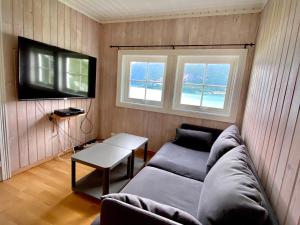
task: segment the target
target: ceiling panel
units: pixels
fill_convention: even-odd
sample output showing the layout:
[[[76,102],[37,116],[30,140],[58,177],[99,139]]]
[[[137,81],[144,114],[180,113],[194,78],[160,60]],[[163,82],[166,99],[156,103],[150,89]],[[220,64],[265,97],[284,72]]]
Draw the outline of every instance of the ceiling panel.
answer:
[[[265,4],[266,0],[59,0],[69,6],[102,23],[107,23],[125,21],[131,21],[148,20],[169,18],[188,17],[192,17],[210,15],[233,14],[256,12],[261,11]]]

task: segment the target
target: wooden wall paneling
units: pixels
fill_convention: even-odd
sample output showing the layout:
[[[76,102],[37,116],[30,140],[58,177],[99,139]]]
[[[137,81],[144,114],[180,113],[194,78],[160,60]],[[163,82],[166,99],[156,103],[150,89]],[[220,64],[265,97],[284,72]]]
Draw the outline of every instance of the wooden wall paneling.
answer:
[[[69,49],[71,48],[71,31],[70,33],[71,25],[71,21],[70,8],[65,6],[62,14],[60,19],[64,21],[64,48]],[[72,146],[73,143],[70,131],[71,125],[69,124],[74,123],[73,119],[69,119],[71,120],[65,120],[63,123],[64,129],[63,127],[64,139],[64,149],[69,149],[75,146]],[[71,106],[70,101],[71,100],[65,100],[64,103],[64,108],[68,108]]]
[[[263,137],[262,151],[261,156],[259,160],[258,171],[259,176],[264,177],[265,177],[264,168],[264,162],[266,161],[267,153],[268,153],[267,148],[270,138],[272,123],[274,118],[275,104],[274,102],[279,92],[279,88],[278,85],[280,85],[281,79],[278,72],[279,66],[282,59],[283,46],[284,34],[285,34],[284,30],[286,29],[287,17],[286,15],[289,11],[289,7],[285,4],[281,2],[279,3],[281,3],[280,7],[284,7],[283,8],[282,12],[278,12],[280,13],[280,19],[281,17],[279,28],[279,34],[277,38],[277,41],[275,49],[276,49],[275,53],[276,57],[273,67],[272,71],[271,69],[271,74],[275,73],[275,78],[273,78],[274,82],[272,87],[271,88],[272,94],[271,92],[270,98],[267,102],[268,106],[267,105],[268,110],[266,114],[267,120],[267,125],[265,133]]]
[[[65,45],[65,32],[68,26],[65,24],[67,24],[66,13],[69,9],[68,7],[64,7],[66,6],[60,2],[58,2],[58,9],[57,16],[58,24],[57,33],[58,43],[58,47],[62,47],[62,49]]]
[[[35,101],[35,102],[32,106],[32,110],[35,111],[35,120],[31,120],[32,126],[35,126],[36,135],[37,159],[37,160],[41,160],[45,158],[46,157],[45,134],[45,122],[44,113],[45,115],[44,108],[44,101]],[[32,29],[28,28],[34,32],[27,38],[33,38],[34,40],[42,42],[43,40],[43,27],[42,10],[43,12],[42,6],[42,2],[40,1],[28,1],[32,3],[33,16],[32,14],[33,25]],[[30,25],[28,24],[31,24],[26,21],[24,21],[24,34],[30,32],[25,32],[25,27]],[[29,0],[24,0],[24,4],[27,1]]]
[[[59,151],[60,148],[59,143],[59,133],[57,129],[57,126],[53,124],[51,126],[52,131],[51,135],[52,143],[52,149],[53,155],[57,155]],[[54,100],[53,102],[52,100],[51,108],[52,106],[51,110],[52,112],[57,109],[59,108],[59,102],[58,100]]]
[[[70,120],[66,120],[63,122],[64,126],[64,131],[63,129],[64,135],[64,149],[70,149],[75,146],[72,146],[72,138],[70,130],[70,124],[73,122],[72,119],[68,119]],[[64,107],[67,108],[71,107],[70,102],[70,100],[65,100],[64,103]]]
[[[293,57],[293,62],[291,68],[289,68],[289,82],[286,94],[286,96],[282,118],[287,118],[287,123],[285,129],[280,155],[279,161],[277,165],[276,172],[273,184],[272,195],[273,200],[275,204],[281,205],[285,202],[282,199],[289,199],[289,192],[291,186],[286,186],[282,189],[283,178],[288,179],[294,180],[296,178],[291,174],[287,174],[290,176],[287,178],[285,176],[285,172],[287,171],[291,172],[292,166],[298,166],[292,164],[293,159],[289,159],[290,150],[292,142],[294,135],[295,127],[297,119],[300,103],[300,78],[298,78],[298,74],[300,62],[300,38],[299,34],[300,22],[300,12],[295,16],[299,15],[298,20],[296,23],[299,26],[294,29],[298,33],[297,37],[297,43],[294,48]],[[279,214],[278,214],[280,222],[283,222],[286,210],[280,210]],[[281,189],[285,193],[280,201],[278,199]],[[300,11],[300,3],[298,5],[296,13]],[[294,159],[297,159],[297,155],[293,153]],[[289,166],[287,169],[287,164],[289,161]]]
[[[113,76],[110,76],[110,69],[113,68],[111,58],[112,60],[113,54],[113,50],[112,52],[108,45],[112,44],[111,40],[112,32],[112,25],[110,24],[106,24],[108,25],[104,25],[103,38],[103,54],[106,57],[102,57],[101,60],[102,68],[101,72],[102,76],[100,76],[101,81],[100,84],[100,92],[101,92],[100,96],[101,108],[100,106],[101,112],[101,124],[100,137],[104,139],[109,137],[111,132],[112,132],[112,116],[113,108],[115,100],[111,94],[104,94],[107,93],[111,93],[110,89],[113,82]]]
[[[83,24],[82,14],[81,14],[77,12],[76,15],[77,20],[76,25],[76,51],[82,53],[82,22]],[[76,136],[80,142],[80,144],[83,144],[85,141],[85,136],[82,132],[80,128],[83,117],[79,117],[76,122],[77,122],[77,127],[78,127]],[[78,99],[77,98],[76,103],[77,108],[83,108],[82,102],[84,102],[80,99]]]
[[[290,86],[295,84],[290,83],[289,79],[294,79],[291,77],[289,77],[289,74],[293,58],[296,41],[296,37],[297,33],[294,32],[294,27],[295,17],[296,16],[292,16],[291,28],[291,32],[289,36],[288,45],[288,52],[285,64],[282,69],[283,74],[283,78],[277,106],[279,106],[278,111],[277,117],[275,117],[275,121],[279,121],[279,124],[275,141],[274,142],[274,146],[268,178],[268,187],[273,189],[267,189],[267,191],[272,192],[274,189],[273,183],[279,158],[280,158],[281,150],[284,139],[284,135],[286,128],[288,117],[290,100],[291,96],[286,94],[289,92],[288,87],[292,87]],[[295,5],[291,7],[293,10],[291,14],[295,15],[296,3],[295,1]],[[271,198],[271,202],[275,199]]]
[[[261,99],[258,97],[260,93],[261,93],[264,88],[263,85],[265,81],[267,76],[263,76],[263,79],[258,82],[258,80],[255,81],[259,83],[258,84],[259,88],[258,89],[255,93],[253,97],[257,103],[255,106],[257,108],[251,109],[253,110],[257,110],[261,104]],[[266,39],[270,34],[267,32],[266,32],[261,36],[261,40],[263,41],[267,40]],[[252,132],[253,140],[254,138],[256,142],[258,136],[257,135],[258,132],[254,132],[254,129]],[[265,68],[263,67],[259,67],[257,71],[257,72],[262,73],[263,73]],[[253,159],[255,164],[257,164],[256,154],[252,154]],[[269,54],[269,47],[268,50],[264,52],[264,54],[260,56],[262,57],[266,57],[267,54]],[[251,147],[256,150],[252,151],[255,152],[256,152],[257,148],[255,148],[255,143],[254,140]],[[254,114],[255,121],[257,118],[258,120],[258,115]],[[254,126],[257,126],[257,124],[254,124]],[[270,19],[272,18],[270,15]],[[260,59],[259,57],[258,62]]]
[[[92,49],[93,48],[92,41],[93,32],[92,34],[93,27],[92,26],[92,21],[87,19],[88,20],[83,19],[83,34],[82,41],[83,41],[82,46],[84,47],[83,51],[84,49],[86,52],[86,54],[91,55]],[[91,105],[91,109],[87,116],[88,116],[89,120],[92,121],[93,121],[93,116],[96,116],[93,114],[93,110],[92,105]],[[93,138],[93,130],[86,136],[87,140],[92,140]],[[88,99],[87,101],[88,107],[90,103],[91,104],[93,104],[93,103],[92,99]],[[99,60],[103,60],[98,58],[97,64],[100,63]],[[85,31],[86,33],[85,35],[84,33]],[[100,102],[102,101],[100,100],[99,100]],[[93,124],[92,124],[93,126],[95,125]],[[94,130],[94,127],[93,128]]]
[[[45,147],[46,157],[48,157],[52,155],[52,144],[51,123],[48,119],[52,109],[51,104],[52,101],[48,100],[44,100],[46,101],[43,101],[44,105],[43,112],[44,110],[43,122],[45,138]],[[42,20],[43,26],[42,24],[43,32],[43,42],[49,44],[51,44],[51,28],[50,7],[50,0],[43,0],[42,3]]]
[[[289,206],[286,218],[285,225],[293,225],[297,224],[299,225],[300,221],[299,211],[300,205],[300,188],[297,187],[300,187],[300,173],[297,171],[300,171],[300,163],[298,160],[298,168],[296,169],[297,173],[296,183],[294,184],[293,189],[293,194]],[[293,144],[292,149],[296,148],[298,149],[300,139],[295,139]],[[296,127],[298,128],[297,132],[298,136],[300,135],[299,132],[300,123],[299,125],[299,119]],[[297,222],[298,220],[298,224]]]
[[[57,46],[63,48],[64,48],[65,44],[65,32],[66,28],[65,23],[66,25],[65,15],[65,11],[67,7],[63,4],[59,2],[57,2]],[[53,151],[56,155],[57,154],[63,150],[64,150],[64,142],[65,144],[64,137],[65,123],[63,122],[59,122],[54,128],[53,146]],[[52,111],[53,111],[57,109],[61,109],[65,108],[63,100],[58,100],[53,102],[52,107]],[[55,149],[54,146],[55,146],[57,147]]]
[[[100,99],[101,95],[100,88],[101,82],[100,84],[101,80],[100,78],[104,75],[100,72],[102,71],[102,66],[101,62],[104,57],[103,52],[103,25],[99,26],[97,26],[98,35],[96,36],[98,37],[97,39],[98,47],[97,45],[99,62],[97,65],[98,71],[97,87],[97,91],[96,93],[97,95],[97,99]],[[96,119],[97,127],[95,131],[96,135],[96,138],[99,139],[100,137],[99,133],[100,133],[101,122],[100,113],[101,104],[96,104],[96,110],[98,115]]]
[[[97,69],[96,78],[97,76],[96,85],[96,96],[100,97],[99,96],[99,84],[100,70],[99,72],[100,67],[99,67],[101,60],[100,56],[99,58],[98,56],[100,48],[99,43],[100,43],[99,38],[100,35],[99,30],[99,26],[95,21],[91,21],[92,29],[91,35],[90,37],[92,42],[90,43],[96,43],[94,47],[91,48],[91,55],[95,57],[98,57]],[[99,122],[99,114],[97,101],[96,99],[92,99],[92,119],[93,125],[92,136],[93,140],[94,138],[98,138]]]
[[[291,74],[298,74],[296,86],[294,91],[293,98],[291,105],[287,127],[284,140],[283,147],[289,149],[289,151],[281,151],[280,159],[277,167],[277,171],[276,176],[274,182],[274,186],[279,187],[279,191],[276,193],[274,190],[272,193],[275,198],[276,205],[281,209],[278,213],[279,222],[283,223],[286,218],[288,207],[291,201],[291,197],[293,193],[295,186],[294,186],[297,178],[298,166],[300,161],[299,144],[297,149],[293,146],[294,142],[299,143],[299,117],[300,95],[300,78],[299,74],[300,64],[300,37],[298,40],[298,44],[296,49],[297,55],[294,60],[299,64],[292,69]]]
[[[57,46],[58,40],[58,2],[56,1],[50,0],[50,41],[51,45]]]
[[[58,2],[56,1],[50,0],[50,41],[51,45],[57,46],[58,44]],[[56,134],[55,127],[53,123],[51,123],[50,126],[50,134],[52,149],[52,155],[54,155],[58,153],[58,140]],[[51,100],[51,106],[50,113],[51,113],[58,108],[58,102],[57,100],[53,100],[52,102]]]
[[[249,42],[255,42],[259,19],[258,14],[249,14],[245,15],[207,17],[155,21],[150,21],[108,24],[103,25],[104,33],[103,53],[106,57],[102,63],[101,71],[102,75],[101,82],[101,129],[100,134],[102,139],[109,137],[111,132],[130,132],[147,136],[151,139],[150,146],[150,150],[158,150],[163,143],[175,135],[175,128],[184,122],[190,122],[196,124],[219,128],[224,128],[230,124],[226,123],[184,117],[124,108],[115,106],[117,70],[117,49],[110,49],[108,45],[117,44],[125,45],[136,44],[204,44],[236,42],[240,43]],[[250,50],[248,55],[246,73],[250,75],[251,61],[253,57],[254,51]],[[246,76],[243,85],[245,92],[241,97],[241,102],[245,101],[249,76]],[[241,123],[244,106],[242,103],[237,121],[240,126]],[[161,130],[157,130],[156,124],[164,124]],[[255,34],[247,35],[250,29]]]
[[[13,74],[13,67],[14,55],[12,50],[14,45],[12,36],[13,30],[13,1],[2,1],[2,19],[3,25],[2,23],[3,35],[3,49],[5,56],[3,59],[4,71],[6,91],[7,113],[7,118],[8,136],[9,148],[12,155],[11,160],[11,165],[12,171],[20,167],[20,160],[18,135],[17,110],[16,98],[17,98],[15,90],[16,86],[16,78]]]
[[[251,82],[252,86],[257,86],[255,85],[258,81],[257,76],[255,76],[257,71],[261,69],[261,67],[254,67],[252,71],[252,77]],[[256,99],[258,91],[256,92],[252,92],[250,89],[249,91],[249,95],[248,100],[249,98],[253,99]],[[249,113],[250,115],[248,119],[250,122],[253,118],[254,121],[255,114],[251,113]],[[264,38],[266,34],[267,33],[260,33],[258,40],[260,40]],[[257,61],[259,61],[261,57],[261,55],[257,55],[254,60]],[[255,107],[253,106],[248,109],[252,112],[255,111]],[[247,144],[250,146],[248,147],[252,147],[252,142],[251,142]],[[258,43],[256,47],[257,48],[258,48],[260,43]],[[249,135],[253,135],[255,134],[251,134]],[[253,153],[252,156],[253,158]],[[250,117],[251,115],[251,119]],[[251,132],[253,132],[252,130]],[[255,127],[255,124],[254,125]]]
[[[27,116],[26,103],[25,101],[17,102],[17,120],[19,131],[18,136],[19,134],[19,138],[20,161],[20,165],[23,166],[27,166],[29,163],[28,147],[27,124]],[[23,36],[23,20],[24,6],[23,1],[19,2],[13,1],[13,34],[16,36]],[[18,60],[17,53],[17,39],[15,36],[14,40],[14,44],[13,49],[10,50],[13,51],[14,56],[13,65],[13,74],[10,75],[12,76],[16,76],[18,71],[17,68],[17,58]]]
[[[282,69],[283,71],[283,66],[285,63],[287,53],[288,49],[288,34],[290,34],[290,31],[291,27],[287,25],[290,24],[290,20],[291,18],[290,13],[292,9],[292,1],[285,1],[286,5],[286,10],[284,18],[285,22],[284,21],[285,26],[284,35],[282,41],[280,45],[284,47],[280,55],[280,61],[278,69],[277,68],[276,72],[278,75],[278,85],[276,85],[276,87],[272,103],[271,116],[272,118],[270,126],[270,132],[268,141],[266,143],[266,157],[264,161],[263,162],[262,181],[265,185],[267,183],[270,167],[272,160],[274,145],[274,141],[276,137],[279,124],[278,113],[279,94],[281,93],[281,87],[283,79],[284,79]],[[271,132],[274,131],[276,132]]]
[[[299,196],[300,185],[299,178],[300,164],[299,141],[300,71],[300,2],[293,0],[282,1],[276,0],[270,0],[263,11],[252,74],[252,79],[250,85],[242,132],[250,152],[253,157],[260,176],[273,206],[278,216],[280,224],[298,225],[300,221]],[[263,81],[266,75],[270,76],[267,82]],[[270,32],[273,35],[263,35]]]
[[[35,163],[37,160],[37,150],[36,129],[36,119],[35,114],[36,114],[35,110],[36,108],[35,101],[27,101],[26,104],[27,116],[26,121],[27,119],[27,126],[28,144],[29,164]],[[23,24],[24,30],[24,37],[28,38],[33,39],[33,5],[32,0],[24,0],[24,26]]]
[[[189,41],[189,43],[198,43],[200,39],[201,43],[201,44],[208,43],[212,40],[212,27],[208,21],[210,21],[210,19],[206,17],[202,20],[198,18],[192,18],[190,22]],[[199,29],[199,26],[202,27],[205,32]]]
[[[64,47],[67,49],[71,49],[71,34],[70,30],[71,26],[71,20],[70,9],[69,7],[65,7],[64,10],[61,15],[61,20],[64,20]]]
[[[77,32],[77,13],[75,10],[71,9],[70,10],[70,48],[72,51],[76,51],[77,47],[77,38],[76,40]],[[78,130],[77,122],[78,118],[73,118],[75,119],[70,120],[70,129],[71,133],[70,134],[72,138],[74,138],[73,143],[74,145],[78,145],[81,143],[78,141],[77,132],[78,134],[77,128]],[[70,99],[70,106],[73,107],[77,107],[77,104],[76,99],[72,99],[71,101]]]
[[[74,10],[55,0],[8,0],[2,2],[3,26],[4,36],[5,66],[4,70],[6,75],[5,80],[7,88],[7,106],[8,116],[7,120],[8,126],[8,137],[11,155],[13,175],[31,166],[39,163],[54,156],[60,151],[70,147],[68,135],[68,122],[63,122],[59,123],[60,131],[58,136],[55,130],[53,124],[48,121],[48,114],[54,110],[60,108],[64,108],[71,105],[70,101],[55,100],[25,101],[21,102],[17,100],[16,82],[17,68],[17,37],[18,35],[64,48],[71,49],[75,51],[93,51],[93,56],[99,57],[99,47],[100,43],[96,43],[99,37],[94,38],[92,43],[86,43],[87,36],[100,35],[97,30],[100,25],[89,18],[80,14]],[[77,35],[78,30],[82,33],[83,27],[77,30],[77,17],[82,18],[82,22],[94,24],[92,29],[83,31],[89,33],[84,35]],[[70,123],[75,125],[73,132],[75,131],[74,140],[81,138],[81,141],[75,144],[86,142],[85,136],[78,132],[79,127],[74,120]],[[96,114],[95,119],[100,115],[97,112],[99,103],[98,98],[94,100]],[[86,100],[79,100],[79,106],[86,107],[87,104]],[[97,130],[94,136],[98,136]]]
[[[82,15],[82,26],[81,43],[81,52],[88,55],[88,43],[87,45],[88,37],[88,26],[87,22],[88,20],[86,16]],[[87,112],[87,102],[89,101],[88,99],[84,99],[81,104],[82,108]],[[88,141],[88,135],[82,132],[81,133],[84,137],[84,143]],[[85,128],[86,122],[84,118],[83,126],[83,130]]]
[[[266,57],[268,60],[267,64],[268,66],[262,68],[262,69],[261,73],[264,78],[262,82],[261,83],[261,89],[258,95],[259,96],[263,96],[265,97],[259,99],[259,102],[257,107],[260,108],[264,112],[261,114],[259,114],[257,118],[259,126],[258,132],[256,132],[256,139],[254,143],[254,148],[256,153],[255,156],[255,161],[258,168],[259,164],[259,160],[261,153],[262,149],[260,148],[260,144],[262,133],[264,129],[265,125],[263,121],[263,117],[265,114],[266,107],[265,109],[267,99],[271,89],[270,87],[271,83],[276,79],[273,79],[269,72],[269,70],[272,64],[274,55],[273,52],[276,39],[277,38],[271,38],[271,36],[276,37],[278,31],[275,30],[275,32],[267,32],[266,40],[271,39],[271,43],[269,44],[268,49],[266,52]],[[274,30],[274,26],[278,26],[277,20],[278,16],[277,14],[278,12],[278,4],[274,4],[274,8],[272,11],[271,19],[273,22],[271,26],[270,27],[271,30]]]
[[[58,136],[59,148],[58,152],[64,151],[65,149],[66,144],[65,143],[67,140],[66,136],[67,136],[66,130],[65,127],[65,121],[62,121],[58,122],[58,127],[56,127],[60,130],[58,130],[59,134]],[[65,101],[63,100],[59,100],[58,103],[58,109],[64,109],[65,107]]]
[[[42,2],[40,1],[33,1],[33,24],[34,22],[33,31],[33,36],[34,40],[39,41],[41,42],[43,38],[42,27]]]
[[[91,33],[90,20],[85,16],[83,16],[83,21],[82,40],[82,50],[84,54],[90,55],[91,47],[90,38],[92,34]],[[88,112],[89,107],[90,103],[91,105],[92,99],[87,99],[85,102],[85,107],[87,115],[88,120],[91,121],[92,121],[92,112]],[[86,141],[89,141],[93,139],[92,135],[92,131],[85,135]],[[85,121],[84,125],[84,129],[89,130],[92,125],[87,121]],[[98,60],[103,60],[101,59],[97,58],[99,59]],[[99,65],[99,61],[97,62]],[[100,98],[99,101],[101,101]],[[99,77],[98,79],[100,79]]]

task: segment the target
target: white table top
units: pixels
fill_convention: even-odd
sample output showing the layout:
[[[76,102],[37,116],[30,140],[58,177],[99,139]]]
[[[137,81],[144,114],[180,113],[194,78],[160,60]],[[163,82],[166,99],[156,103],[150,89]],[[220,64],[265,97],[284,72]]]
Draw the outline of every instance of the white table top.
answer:
[[[103,143],[112,145],[124,148],[131,150],[135,150],[142,146],[143,145],[148,141],[148,138],[143,137],[130,134],[126,133],[119,133],[103,141]]]
[[[129,149],[121,148],[116,146],[100,143],[92,146],[75,154],[72,156],[72,160],[97,168],[109,168],[113,167],[119,163],[122,160],[127,157],[132,153]]]

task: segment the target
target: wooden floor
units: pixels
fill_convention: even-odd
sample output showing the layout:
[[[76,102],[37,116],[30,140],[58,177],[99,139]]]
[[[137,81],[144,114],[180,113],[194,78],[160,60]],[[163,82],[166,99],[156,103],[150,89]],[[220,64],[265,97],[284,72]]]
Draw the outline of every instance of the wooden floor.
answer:
[[[100,211],[100,206],[99,202],[78,194],[74,194],[71,189],[71,176],[70,155],[59,159],[52,160],[22,173],[5,182],[0,182],[0,225],[8,225],[12,224],[25,225],[37,224],[41,225],[46,224],[67,224],[86,225],[90,224]],[[77,169],[77,174],[78,178],[83,176],[91,171],[91,168],[78,164]]]

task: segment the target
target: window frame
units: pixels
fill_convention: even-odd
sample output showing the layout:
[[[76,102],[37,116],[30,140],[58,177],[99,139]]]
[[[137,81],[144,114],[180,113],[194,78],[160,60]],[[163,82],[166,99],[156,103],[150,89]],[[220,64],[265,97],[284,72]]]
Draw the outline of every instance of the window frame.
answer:
[[[245,74],[245,69],[248,49],[177,49],[173,50],[118,50],[118,66],[116,104],[117,107],[122,107],[170,114],[188,117],[206,119],[232,123],[236,122],[237,114],[239,107],[240,107],[241,91]],[[179,83],[178,66],[180,59],[186,57],[194,57],[211,58],[216,57],[225,59],[233,63],[234,67],[231,66],[230,71],[231,74],[228,79],[227,87],[230,87],[226,94],[224,106],[225,106],[226,110],[206,107],[202,107],[201,110],[197,111],[193,108],[186,108],[178,105],[178,95],[181,95],[181,91],[178,93],[178,85],[183,83]],[[166,63],[164,81],[164,88],[162,94],[162,99],[163,103],[160,105],[150,105],[128,102],[124,101],[124,97],[122,93],[124,93],[124,70],[122,69],[124,65],[124,56],[127,57],[133,55],[137,57],[146,56],[167,56]],[[217,61],[211,61],[207,60],[213,64]]]
[[[186,56],[178,55],[177,65],[176,78],[174,94],[173,109],[176,110],[199,113],[199,111],[212,114],[225,115],[229,113],[231,106],[233,95],[232,91],[234,83],[236,76],[236,57],[234,56],[192,56],[184,55]],[[224,101],[224,109],[201,106],[196,106],[184,104],[181,103],[182,89],[183,85],[184,66],[189,63],[192,64],[206,64],[204,65],[213,64],[230,64],[230,69],[227,83],[226,87],[226,93]],[[215,85],[210,85],[200,84],[203,88],[211,86]],[[225,86],[220,85],[221,88]]]
[[[166,80],[167,62],[167,56],[165,55],[161,55],[157,54],[153,55],[141,55],[129,54],[131,55],[126,55],[126,57],[122,58],[122,68],[126,68],[122,71],[118,72],[121,73],[121,78],[119,75],[118,84],[119,84],[117,90],[122,89],[118,92],[117,97],[117,104],[120,106],[125,106],[129,104],[135,105],[137,106],[150,107],[161,108],[161,110],[164,106],[164,97]],[[130,75],[131,71],[130,70],[130,66],[131,62],[136,62],[159,63],[163,63],[166,65],[165,66],[162,84],[162,92],[161,101],[156,101],[144,99],[137,99],[131,98],[129,97]]]

